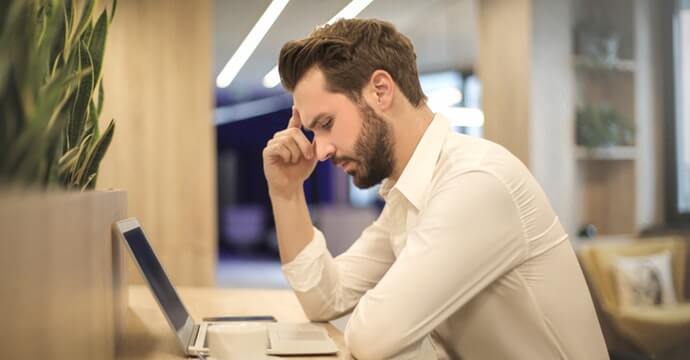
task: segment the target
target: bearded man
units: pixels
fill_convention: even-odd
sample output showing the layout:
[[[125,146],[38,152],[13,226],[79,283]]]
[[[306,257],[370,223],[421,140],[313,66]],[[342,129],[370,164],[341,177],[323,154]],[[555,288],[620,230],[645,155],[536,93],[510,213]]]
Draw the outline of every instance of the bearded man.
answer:
[[[609,358],[588,289],[567,235],[537,181],[518,159],[498,144],[452,132],[448,119],[429,110],[419,82],[412,42],[385,21],[352,19],[317,28],[307,38],[286,43],[279,54],[279,70],[283,87],[293,94],[294,104],[288,126],[269,141],[263,152],[264,169],[274,212],[282,269],[309,319],[326,322],[352,312],[345,331],[345,341],[352,355],[360,359],[593,359]],[[328,252],[323,234],[312,225],[302,186],[319,161],[330,160],[353,178],[355,185],[364,189],[382,182],[380,193],[386,203],[378,219],[366,229],[346,252],[335,258]],[[302,129],[314,132],[310,142]]]

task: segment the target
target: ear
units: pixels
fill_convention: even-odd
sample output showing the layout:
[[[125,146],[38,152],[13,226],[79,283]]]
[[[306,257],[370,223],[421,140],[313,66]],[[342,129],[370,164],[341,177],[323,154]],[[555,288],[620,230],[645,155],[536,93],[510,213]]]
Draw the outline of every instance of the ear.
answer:
[[[385,111],[389,110],[393,103],[393,99],[395,92],[395,84],[390,74],[384,70],[375,70],[370,77],[369,85],[371,97],[370,99],[373,106],[381,111]]]

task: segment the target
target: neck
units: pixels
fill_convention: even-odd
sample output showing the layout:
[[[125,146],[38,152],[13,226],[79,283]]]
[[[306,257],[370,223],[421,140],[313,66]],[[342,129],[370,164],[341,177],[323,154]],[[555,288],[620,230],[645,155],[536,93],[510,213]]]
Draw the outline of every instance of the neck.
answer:
[[[411,106],[400,111],[396,114],[390,114],[394,120],[393,125],[395,140],[394,150],[395,162],[394,167],[389,179],[397,181],[408,163],[425,132],[434,117],[434,114],[425,103],[416,108]]]

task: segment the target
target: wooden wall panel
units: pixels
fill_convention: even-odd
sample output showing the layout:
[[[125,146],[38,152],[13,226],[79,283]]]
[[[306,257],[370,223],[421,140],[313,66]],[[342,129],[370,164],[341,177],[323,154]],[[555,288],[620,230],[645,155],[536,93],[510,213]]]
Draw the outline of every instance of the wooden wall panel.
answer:
[[[482,83],[482,105],[485,116],[485,137],[504,146],[529,166],[530,116],[529,104],[531,56],[531,0],[515,0],[511,1],[495,0],[482,0],[480,4],[478,73]]]
[[[592,223],[596,226],[600,234],[629,234],[635,232],[636,200],[636,193],[635,162],[631,160],[614,161],[608,160],[582,160],[579,165],[581,182],[579,183],[580,191],[580,200],[582,208],[580,211],[582,224]]]
[[[217,250],[216,231],[215,137],[212,116],[213,101],[211,0],[191,1],[148,0],[144,1],[126,0],[118,2],[118,9],[110,29],[104,64],[105,102],[102,123],[114,117],[117,122],[114,139],[102,165],[97,188],[124,188],[129,194],[129,215],[139,219],[174,283],[181,285],[213,285]],[[130,279],[141,278],[130,267]]]

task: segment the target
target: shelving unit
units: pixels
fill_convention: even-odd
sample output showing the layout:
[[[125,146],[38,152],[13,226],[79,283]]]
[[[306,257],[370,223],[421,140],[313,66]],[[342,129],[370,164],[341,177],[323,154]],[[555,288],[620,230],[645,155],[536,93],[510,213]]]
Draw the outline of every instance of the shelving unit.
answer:
[[[578,160],[635,160],[637,153],[637,148],[633,146],[616,146],[600,148],[589,148],[582,146],[578,146],[576,149],[576,156]]]
[[[638,128],[639,117],[637,104],[639,95],[637,78],[640,67],[635,57],[637,48],[635,1],[625,0],[615,0],[604,2],[589,0],[575,1],[575,24],[582,24],[584,19],[597,19],[604,22],[596,25],[606,28],[619,38],[617,56],[593,56],[582,51],[582,43],[578,43],[578,29],[573,30],[576,38],[573,59],[576,89],[576,104],[607,104],[629,122],[633,128]],[[638,187],[637,164],[640,151],[637,144],[637,130],[632,144],[597,148],[589,148],[576,144],[574,153],[576,158],[577,222],[581,227],[587,224],[594,224],[601,235],[631,234],[637,232]]]
[[[577,69],[595,71],[599,70],[604,71],[610,71],[629,72],[634,73],[636,69],[636,64],[634,60],[626,59],[619,59],[612,61],[597,60],[580,55],[574,55],[574,62]]]

